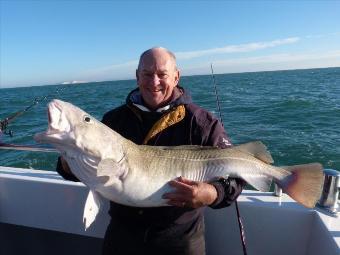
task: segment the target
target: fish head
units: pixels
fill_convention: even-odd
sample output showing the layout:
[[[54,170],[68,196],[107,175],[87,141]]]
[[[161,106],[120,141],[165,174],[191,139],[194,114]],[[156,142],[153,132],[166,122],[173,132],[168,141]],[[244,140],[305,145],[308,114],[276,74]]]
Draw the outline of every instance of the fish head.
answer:
[[[48,127],[46,131],[35,135],[34,138],[38,143],[47,143],[52,145],[64,155],[68,153],[81,153],[92,157],[101,159],[107,157],[109,154],[110,158],[119,160],[123,154],[119,141],[119,135],[102,123],[81,109],[75,106],[70,103],[55,99],[48,104],[47,112],[48,116]]]

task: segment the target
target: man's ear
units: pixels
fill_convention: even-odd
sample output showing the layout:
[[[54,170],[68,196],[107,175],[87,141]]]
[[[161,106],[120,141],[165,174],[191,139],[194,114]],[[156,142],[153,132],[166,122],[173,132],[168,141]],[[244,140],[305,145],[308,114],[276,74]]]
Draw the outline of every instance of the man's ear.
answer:
[[[176,75],[176,81],[175,79],[176,87],[178,85],[180,78],[180,72],[177,68]]]
[[[139,80],[139,78],[138,69],[136,69],[136,77],[137,83]]]

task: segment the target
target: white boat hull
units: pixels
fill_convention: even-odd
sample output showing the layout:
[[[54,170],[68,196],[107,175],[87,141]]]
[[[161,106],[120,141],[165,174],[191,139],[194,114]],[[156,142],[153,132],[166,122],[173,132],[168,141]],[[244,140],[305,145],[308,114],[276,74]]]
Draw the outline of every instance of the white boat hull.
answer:
[[[65,181],[55,172],[3,167],[0,167],[0,254],[29,254],[100,254],[102,239],[109,220],[107,204],[93,225],[85,232],[82,221],[83,209],[88,190],[83,184]],[[248,254],[274,255],[299,255],[303,254],[314,255],[338,255],[340,244],[340,219],[326,214],[321,211],[304,208],[285,195],[279,198],[267,193],[245,190],[239,198],[239,205],[244,225]],[[217,255],[221,254],[236,255],[243,255],[237,221],[235,207],[231,207],[217,210],[207,209],[205,217],[206,225],[206,240],[207,254]]]

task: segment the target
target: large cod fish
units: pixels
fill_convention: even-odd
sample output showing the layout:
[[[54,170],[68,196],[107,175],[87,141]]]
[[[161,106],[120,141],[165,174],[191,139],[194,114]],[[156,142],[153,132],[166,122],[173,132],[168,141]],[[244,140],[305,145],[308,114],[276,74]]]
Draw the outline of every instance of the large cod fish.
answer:
[[[66,160],[74,175],[91,189],[85,205],[84,216],[86,228],[94,221],[102,197],[124,205],[140,207],[153,207],[166,206],[167,200],[162,198],[163,194],[173,189],[166,183],[180,176],[197,181],[208,181],[216,177],[236,177],[241,178],[256,189],[262,191],[268,191],[273,180],[286,193],[296,201],[307,207],[312,208],[320,196],[323,177],[322,166],[317,163],[287,167],[283,168],[272,166],[273,160],[266,148],[261,142],[253,142],[225,149],[220,149],[212,147],[190,146],[180,146],[166,147],[137,145],[126,139],[79,108],[69,103],[58,100],[54,100],[48,104],[48,128],[46,132],[36,134],[34,138],[37,142],[50,144],[56,148]]]

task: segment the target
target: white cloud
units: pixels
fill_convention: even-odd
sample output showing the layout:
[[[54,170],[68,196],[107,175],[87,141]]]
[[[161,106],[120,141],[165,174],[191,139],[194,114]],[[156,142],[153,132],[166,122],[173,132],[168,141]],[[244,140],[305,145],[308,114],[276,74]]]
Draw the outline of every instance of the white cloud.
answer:
[[[340,67],[340,49],[335,51],[292,54],[275,54],[262,56],[252,57],[237,58],[215,61],[213,63],[215,73],[226,73],[239,72],[280,70],[299,69],[312,68],[335,67]],[[210,72],[210,62],[201,62],[194,65],[191,64],[183,65],[181,69],[182,71],[182,75],[209,74]]]
[[[183,61],[194,59],[198,59],[201,57],[213,56],[225,54],[239,53],[252,52],[277,47],[282,45],[293,44],[300,41],[302,37],[289,37],[287,38],[261,42],[253,42],[244,44],[232,45],[228,45],[223,47],[215,48],[193,51],[175,52],[180,67]],[[129,79],[134,78],[136,69],[138,64],[138,59],[123,63],[107,66],[85,71],[77,76],[82,77],[87,80],[91,80],[124,79]],[[259,63],[275,63],[289,61],[297,62],[299,58],[307,61],[307,59],[319,59],[322,55],[314,54],[276,54],[276,55],[247,58],[237,58],[215,62],[216,65],[224,63],[224,65],[230,64],[231,65],[247,65]],[[339,35],[340,32],[333,32],[335,33],[312,35],[303,36],[302,38],[309,39],[327,36]],[[314,63],[317,67],[324,64],[320,63]],[[190,63],[191,67],[196,64]],[[328,56],[327,58],[332,58],[332,56]]]
[[[176,52],[175,54],[178,60],[184,60],[196,58],[206,56],[220,54],[234,53],[243,52],[248,52],[266,49],[267,48],[271,48],[287,44],[292,44],[297,42],[301,39],[298,37],[291,37],[289,38],[281,39],[265,42],[258,42],[236,45],[228,45],[224,47],[219,48],[215,48],[204,50],[194,51],[180,52]]]
[[[92,70],[95,72],[103,72],[113,70],[117,70],[121,69],[134,67],[135,70],[138,64],[138,60],[133,60],[124,63],[111,65],[109,66],[103,67],[96,69]]]
[[[228,45],[224,47],[220,48],[215,48],[197,51],[175,52],[178,61],[188,60],[201,57],[222,54],[227,54],[241,52],[248,52],[266,49],[267,48],[271,48],[287,44],[292,44],[297,42],[301,39],[298,37],[289,37],[291,38],[280,39],[271,41],[263,42],[256,42],[244,44],[234,45]],[[129,79],[134,78],[136,69],[138,64],[138,60],[132,60],[124,63],[107,66],[85,71],[77,76],[83,79],[91,81],[105,80],[116,79]]]
[[[98,81],[111,80],[130,79],[134,78],[135,74],[135,71],[138,64],[138,60],[134,60],[123,63],[107,66],[85,71],[81,73],[77,74],[77,77],[82,77],[82,79],[85,79],[89,81]]]

